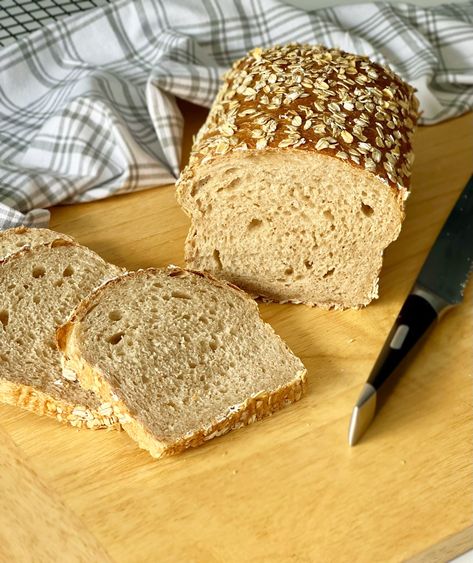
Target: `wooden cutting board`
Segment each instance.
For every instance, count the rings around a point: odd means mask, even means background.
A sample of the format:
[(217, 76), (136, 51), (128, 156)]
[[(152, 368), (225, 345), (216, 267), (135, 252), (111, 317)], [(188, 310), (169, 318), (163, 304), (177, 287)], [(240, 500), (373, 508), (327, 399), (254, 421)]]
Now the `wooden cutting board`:
[[(467, 289), (464, 304), (446, 315), (417, 354), (362, 442), (353, 449), (347, 446), (347, 429), (352, 406), (421, 264), (456, 199), (473, 170), (473, 118), (471, 114), (443, 124), (418, 130), (413, 188), (401, 237), (387, 251), (381, 279), (381, 298), (362, 311), (330, 312), (293, 305), (261, 304), (261, 312), (306, 364), (309, 375), (309, 391), (305, 399), (264, 421), (232, 433), (179, 456), (155, 462), (123, 433), (73, 429), (8, 406), (0, 406), (0, 560), (51, 561), (50, 548), (60, 561), (103, 561), (108, 557), (117, 562), (141, 561), (226, 562), (252, 561), (337, 562), (443, 561), (473, 546), (472, 515), (472, 323), (473, 283)], [(172, 185), (103, 201), (53, 209), (51, 227), (74, 236), (112, 262), (131, 268), (183, 263), (183, 243), (189, 222), (175, 203)], [(182, 104), (186, 122), (184, 156), (188, 154), (191, 136), (205, 118), (204, 110)]]

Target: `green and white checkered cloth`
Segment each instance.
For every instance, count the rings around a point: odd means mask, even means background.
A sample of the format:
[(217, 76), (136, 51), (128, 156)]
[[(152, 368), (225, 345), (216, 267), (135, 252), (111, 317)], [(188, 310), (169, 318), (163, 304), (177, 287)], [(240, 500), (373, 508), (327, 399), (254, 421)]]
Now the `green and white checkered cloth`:
[(174, 182), (179, 173), (182, 117), (176, 104), (176, 96), (209, 108), (219, 86), (219, 78), (232, 62), (254, 47), (295, 41), (323, 44), (366, 55), (391, 67), (418, 89), (424, 124), (431, 124), (463, 113), (473, 108), (473, 2), (447, 4), (428, 9), (406, 4), (370, 3), (306, 11), (290, 6), (279, 0), (119, 0), (114, 3), (54, 23), (0, 50), (0, 229), (20, 224), (39, 226), (48, 224), (48, 207), (61, 203), (81, 202)]

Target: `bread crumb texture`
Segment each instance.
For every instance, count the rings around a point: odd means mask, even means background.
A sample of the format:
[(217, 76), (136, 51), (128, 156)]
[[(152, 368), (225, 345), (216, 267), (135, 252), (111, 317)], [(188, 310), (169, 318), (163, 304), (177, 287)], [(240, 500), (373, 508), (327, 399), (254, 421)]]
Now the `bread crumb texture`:
[(108, 282), (83, 301), (69, 322), (58, 330), (58, 341), (65, 358), (65, 365), (76, 373), (83, 387), (96, 393), (120, 422), (128, 434), (155, 457), (173, 454), (260, 419), (301, 398), (306, 384), (306, 371), (302, 363), (259, 315), (256, 303), (239, 289), (201, 273), (172, 268), (167, 270), (151, 269), (132, 272)]

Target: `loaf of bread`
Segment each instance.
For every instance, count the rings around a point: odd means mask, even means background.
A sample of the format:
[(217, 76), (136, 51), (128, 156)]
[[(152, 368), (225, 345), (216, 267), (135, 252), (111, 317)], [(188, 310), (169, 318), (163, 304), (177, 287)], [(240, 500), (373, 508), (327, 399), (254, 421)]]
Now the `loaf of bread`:
[(173, 267), (167, 270), (148, 269), (129, 273), (104, 284), (82, 302), (70, 319), (57, 333), (59, 346), (65, 356), (65, 366), (76, 374), (83, 387), (94, 391), (113, 411), (128, 434), (155, 457), (173, 454), (266, 416), (301, 397), (306, 382), (306, 371), (302, 363), (260, 317), (256, 303), (240, 290), (207, 275)]
[(291, 44), (285, 46), (254, 50), (236, 63), (226, 75), (221, 89), (205, 123), (197, 135), (188, 164), (177, 185), (177, 199), (192, 221), (185, 249), (187, 264), (194, 269), (207, 270), (257, 295), (274, 301), (303, 303), (328, 308), (357, 308), (368, 304), (377, 294), (383, 251), (399, 234), (404, 215), (404, 202), (408, 194), (412, 160), (412, 137), (418, 115), (418, 105), (413, 89), (388, 69), (372, 62), (368, 58), (318, 46)]
[[(63, 376), (61, 357), (56, 345), (55, 335), (56, 327), (65, 322), (72, 309), (93, 289), (105, 280), (122, 273), (120, 268), (107, 263), (92, 251), (71, 241), (58, 239), (59, 233), (32, 230), (21, 233), (21, 237), (7, 233), (14, 249), (14, 240), (27, 242), (28, 246), (0, 261), (0, 401), (29, 410), (37, 414), (49, 416), (77, 427), (97, 428), (119, 426), (109, 407), (102, 408), (101, 401), (92, 393), (82, 389), (74, 374), (66, 371)], [(47, 239), (52, 242), (36, 245), (31, 243)], [(6, 241), (1, 247), (8, 254)]]

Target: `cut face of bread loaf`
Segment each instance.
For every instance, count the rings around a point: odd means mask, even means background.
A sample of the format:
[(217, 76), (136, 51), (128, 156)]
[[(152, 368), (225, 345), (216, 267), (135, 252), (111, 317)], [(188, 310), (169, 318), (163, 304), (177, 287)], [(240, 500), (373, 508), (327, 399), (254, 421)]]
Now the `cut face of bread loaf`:
[(61, 356), (56, 346), (55, 333), (57, 327), (65, 322), (70, 312), (89, 292), (103, 281), (121, 273), (121, 269), (107, 263), (91, 250), (69, 241), (57, 240), (50, 243), (23, 249), (0, 262), (0, 400), (40, 414), (51, 416), (75, 426), (93, 428), (116, 425), (116, 418), (109, 415), (107, 409), (101, 411), (101, 403), (93, 393), (83, 390), (73, 375), (66, 373), (62, 377)]
[(323, 47), (295, 44), (263, 50), (255, 49), (228, 72), (221, 90), (206, 122), (197, 136), (189, 162), (178, 183), (177, 199), (192, 221), (186, 244), (186, 261), (193, 268), (209, 271), (240, 286), (252, 293), (276, 301), (300, 302), (327, 308), (356, 308), (367, 304), (376, 296), (383, 251), (399, 234), (403, 218), (412, 160), (411, 140), (417, 116), (417, 102), (411, 88), (390, 71), (362, 57)]
[(172, 268), (168, 270), (149, 269), (127, 274), (105, 284), (81, 303), (69, 322), (58, 330), (58, 343), (65, 356), (65, 365), (76, 373), (82, 385), (92, 390), (111, 406), (128, 434), (155, 457), (172, 454), (238, 427), (260, 419), (287, 404), (300, 398), (304, 387), (306, 370), (301, 362), (259, 316), (256, 303), (240, 290), (203, 274)]
[(26, 246), (34, 246), (54, 241), (60, 239), (73, 242), (72, 238), (66, 235), (44, 228), (30, 228), (22, 226), (13, 228), (0, 232), (0, 259), (4, 258), (10, 254), (17, 252), (22, 248)]

